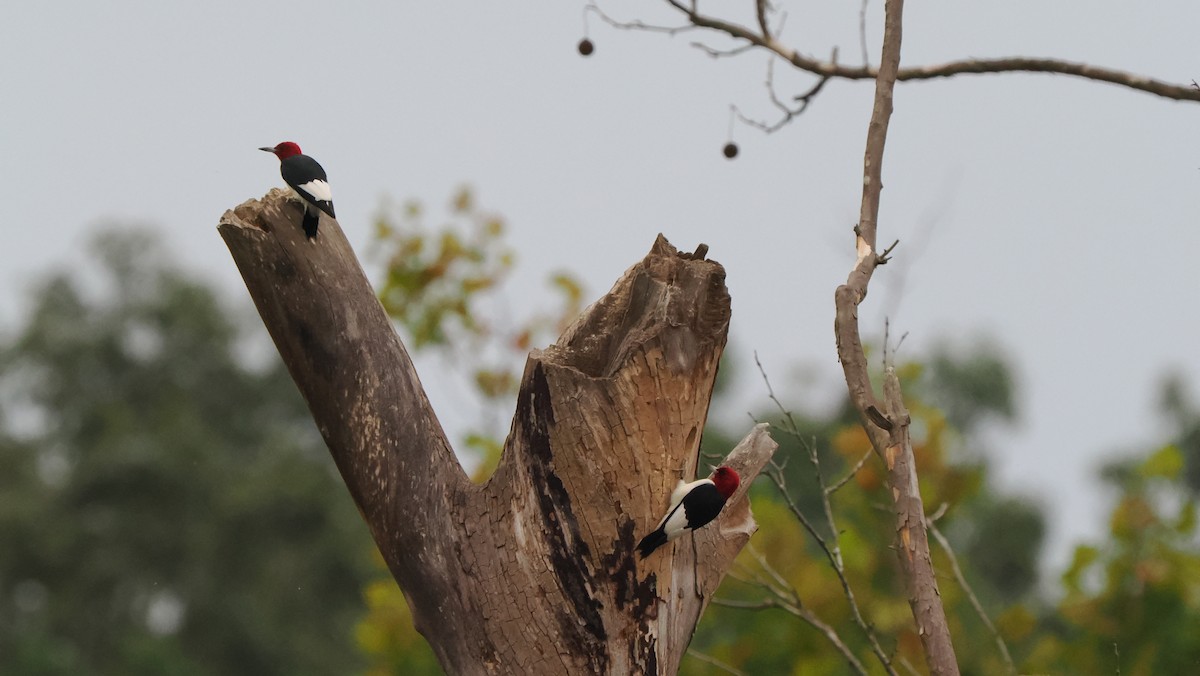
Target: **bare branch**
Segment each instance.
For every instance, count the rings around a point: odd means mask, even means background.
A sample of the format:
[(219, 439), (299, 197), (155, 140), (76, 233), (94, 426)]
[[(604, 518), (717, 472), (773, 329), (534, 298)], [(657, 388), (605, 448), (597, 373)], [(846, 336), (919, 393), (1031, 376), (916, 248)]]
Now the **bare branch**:
[(949, 503), (945, 502), (940, 504), (938, 509), (931, 515), (927, 515), (927, 523), (931, 525), (940, 520), (946, 513), (949, 507)]
[(759, 129), (768, 134), (775, 132), (787, 125), (796, 117), (804, 113), (809, 105), (824, 87), (830, 78), (822, 77), (805, 93), (794, 96), (793, 100), (801, 105), (795, 107), (785, 104), (778, 95), (774, 85), (774, 66), (775, 58), (770, 58), (767, 63), (767, 76), (765, 84), (771, 101), (782, 113), (782, 117), (774, 123), (769, 123), (750, 118), (742, 114), (734, 105), (733, 109), (737, 117), (744, 123)]
[[(865, 145), (862, 200), (859, 221), (855, 228), (857, 260), (847, 279), (835, 292), (835, 334), (838, 352), (850, 396), (875, 452), (886, 461), (899, 542), (897, 550), (915, 623), (925, 651), (927, 667), (934, 676), (958, 675), (958, 668), (929, 553), (924, 515), (909, 432), (910, 419), (894, 369), (887, 368), (884, 385), (886, 416), (882, 416), (870, 380), (866, 358), (858, 327), (858, 306), (866, 296), (869, 282), (882, 257), (877, 254), (877, 226), (880, 204), (882, 164), (893, 104), (893, 92), (900, 68), (903, 0), (886, 0), (882, 54), (876, 80), (875, 99)], [(880, 425), (884, 417), (891, 427)]]
[(897, 659), (903, 668), (904, 667), (907, 673), (911, 676), (921, 676), (920, 672), (918, 672), (912, 664), (905, 658), (902, 656)]
[(608, 15), (593, 2), (589, 2), (586, 8), (593, 12), (605, 22), (614, 28), (625, 30), (634, 30), (672, 35), (693, 30), (699, 27), (693, 24), (685, 24), (678, 26), (663, 26), (644, 23), (640, 20), (620, 21)]
[(837, 491), (854, 477), (873, 453), (873, 449), (868, 449), (860, 458), (851, 470), (844, 477), (834, 484), (825, 489), (827, 494), (831, 495)]
[(746, 44), (730, 49), (718, 49), (698, 41), (692, 41), (689, 46), (696, 48), (713, 58), (722, 58), (736, 56), (751, 50), (755, 46)]
[(700, 652), (694, 649), (689, 647), (687, 651), (687, 655), (711, 665), (727, 673), (737, 676), (746, 676), (745, 672), (743, 672), (715, 658)]
[(859, 15), (859, 30), (860, 46), (862, 63), (864, 67), (869, 67), (870, 63), (868, 53), (866, 38), (866, 20), (868, 0), (862, 0)]
[(876, 266), (887, 264), (891, 259), (891, 254), (898, 245), (900, 241), (897, 239), (880, 254), (878, 256), (876, 262)]
[(866, 676), (868, 672), (864, 666), (845, 644), (837, 633), (831, 626), (824, 622), (813, 612), (806, 608), (799, 608), (797, 615), (803, 620), (823, 634), (826, 638), (842, 655), (856, 672), (862, 676)]
[(737, 609), (754, 610), (760, 610), (781, 607), (775, 600), (767, 598), (760, 601), (742, 601), (717, 597), (712, 599), (711, 603), (715, 605)]
[[(785, 409), (774, 392), (764, 368), (755, 352), (755, 361), (768, 392), (769, 399), (777, 406), (783, 418), (785, 431), (805, 444), (822, 492), (823, 507), (831, 537), (827, 541), (817, 530), (792, 498), (786, 487), (786, 480), (780, 466), (772, 460), (768, 465), (765, 472), (775, 485), (789, 510), (796, 518), (824, 552), (840, 582), (856, 625), (861, 629), (868, 640), (876, 657), (889, 674), (895, 676), (895, 671), (870, 626), (865, 620), (858, 605), (851, 585), (847, 578), (839, 544), (839, 537), (829, 501), (829, 493), (821, 475), (815, 445), (807, 443), (800, 435), (799, 430), (791, 413)], [(772, 572), (764, 558), (758, 556), (756, 550), (750, 549), (767, 572)]]
[(769, 6), (768, 0), (756, 0), (756, 16), (761, 34), (765, 38), (769, 39), (772, 37), (766, 16)]
[(757, 610), (775, 608), (783, 610), (797, 617), (811, 626), (822, 634), (847, 661), (855, 673), (865, 676), (869, 673), (863, 664), (844, 642), (834, 628), (820, 619), (814, 612), (806, 608), (769, 598), (758, 601), (747, 602), (728, 599), (713, 598), (712, 604), (738, 609)]
[(993, 637), (1000, 652), (1006, 666), (1007, 673), (1014, 675), (1018, 672), (1013, 662), (1005, 641), (986, 613), (970, 585), (967, 581), (961, 569), (956, 556), (949, 542), (936, 525), (936, 518), (945, 512), (947, 504), (943, 503), (935, 516), (928, 519), (928, 528), (947, 557), (955, 578), (967, 596), (969, 601), (976, 613)]
[[(1200, 89), (1187, 85), (1178, 85), (1123, 71), (1080, 63), (1048, 58), (1008, 57), (991, 59), (968, 59), (933, 65), (905, 68), (898, 71), (896, 77), (898, 81), (927, 80), (968, 74), (1037, 73), (1063, 75), (1108, 83), (1179, 101), (1200, 101)], [(877, 78), (879, 69), (869, 66), (851, 67), (812, 58), (778, 42), (776, 38), (759, 32), (742, 25), (699, 13), (694, 7), (679, 0), (666, 0), (668, 4), (685, 15), (691, 26), (718, 31), (775, 53), (797, 68), (819, 76), (853, 80), (872, 80)], [(618, 27), (639, 28), (635, 24)], [(661, 26), (651, 29), (666, 32)]]

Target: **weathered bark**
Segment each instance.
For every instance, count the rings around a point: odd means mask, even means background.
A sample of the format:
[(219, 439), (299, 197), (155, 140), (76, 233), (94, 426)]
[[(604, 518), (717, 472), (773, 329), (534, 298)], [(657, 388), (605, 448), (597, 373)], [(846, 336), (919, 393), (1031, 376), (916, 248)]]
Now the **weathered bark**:
[(893, 92), (900, 64), (903, 0), (886, 0), (883, 44), (872, 115), (868, 128), (865, 154), (862, 201), (856, 240), (856, 262), (847, 279), (835, 292), (835, 336), (849, 394), (876, 453), (886, 462), (897, 527), (897, 552), (912, 612), (930, 671), (934, 676), (956, 676), (959, 671), (929, 551), (926, 524), (909, 433), (910, 418), (903, 401), (899, 380), (889, 367), (885, 383), (885, 412), (880, 410), (870, 382), (865, 353), (861, 344), (857, 311), (866, 294), (876, 267), (887, 260), (877, 252), (877, 224), (880, 205), (882, 166), (888, 128), (893, 108)]
[(745, 492), (775, 448), (763, 426), (756, 427), (725, 461), (743, 474), (743, 483), (716, 523), (638, 562), (633, 552), (637, 539), (654, 526), (677, 479), (695, 474), (698, 448), (731, 311), (721, 265), (677, 252), (661, 235), (644, 260), (630, 268), (607, 295), (590, 307), (552, 347), (532, 353), (526, 365), (513, 424), (498, 468), (485, 485), (472, 485), (460, 467), (426, 397), (409, 358), (336, 223), (323, 217), (319, 238), (306, 242), (299, 226), (299, 212), (276, 190), (260, 201), (251, 200), (224, 214), (219, 228), (260, 311), (390, 569), (409, 602), (417, 626), (450, 674), (674, 674), (704, 606), (755, 527)]

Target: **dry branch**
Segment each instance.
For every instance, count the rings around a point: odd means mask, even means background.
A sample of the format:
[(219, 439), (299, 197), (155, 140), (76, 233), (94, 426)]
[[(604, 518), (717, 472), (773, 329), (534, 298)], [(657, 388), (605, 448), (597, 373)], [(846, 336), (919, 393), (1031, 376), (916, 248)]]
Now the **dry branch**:
[[(969, 59), (925, 66), (902, 68), (896, 74), (897, 81), (917, 81), (972, 74), (1035, 73), (1063, 75), (1112, 84), (1180, 101), (1200, 101), (1200, 90), (1189, 85), (1174, 84), (1114, 69), (1049, 58), (1007, 57), (991, 59)], [(881, 70), (870, 66), (848, 66), (807, 56), (780, 42), (768, 32), (700, 13), (695, 4), (681, 0), (667, 0), (668, 4), (685, 15), (688, 24), (673, 31), (696, 27), (718, 31), (774, 53), (798, 69), (820, 77), (853, 80), (875, 80)], [(646, 26), (609, 21), (615, 25), (628, 28), (644, 28)]]
[(858, 326), (857, 307), (865, 297), (874, 270), (882, 262), (876, 248), (883, 159), (888, 127), (893, 106), (893, 93), (900, 62), (903, 0), (887, 0), (885, 8), (885, 30), (874, 105), (867, 133), (860, 221), (856, 229), (856, 263), (847, 281), (835, 291), (835, 329), (838, 351), (849, 393), (875, 451), (886, 462), (897, 527), (898, 555), (913, 615), (925, 651), (928, 668), (936, 676), (958, 674), (958, 668), (930, 556), (924, 514), (909, 434), (910, 421), (894, 371), (888, 369), (885, 382), (884, 420), (880, 420), (880, 407), (874, 396)]
[[(960, 566), (956, 555), (949, 541), (941, 532), (936, 523), (938, 514), (926, 518), (929, 530), (938, 543), (950, 564), (954, 576), (960, 587), (966, 595), (972, 607), (993, 638), (998, 650), (1005, 665), (1006, 673), (1013, 676), (1019, 673), (1013, 661), (1003, 637), (987, 614), (971, 586), (968, 582)], [(939, 509), (941, 513), (946, 506), (945, 502)]]
[(590, 307), (552, 347), (531, 354), (525, 369), (512, 428), (496, 473), (483, 485), (472, 485), (461, 469), (425, 395), (412, 364), (336, 222), (325, 218), (317, 240), (306, 241), (299, 227), (300, 211), (279, 190), (225, 213), (219, 228), (258, 308), (384, 558), (408, 600), (416, 624), (449, 674), (674, 674), (703, 609), (755, 527), (745, 491), (776, 448), (763, 426), (756, 427), (725, 461), (740, 471), (745, 481), (715, 523), (637, 562), (633, 543), (653, 527), (677, 478), (694, 476), (699, 443), (731, 313), (721, 265), (679, 252), (660, 236), (645, 259), (630, 268), (609, 293)]

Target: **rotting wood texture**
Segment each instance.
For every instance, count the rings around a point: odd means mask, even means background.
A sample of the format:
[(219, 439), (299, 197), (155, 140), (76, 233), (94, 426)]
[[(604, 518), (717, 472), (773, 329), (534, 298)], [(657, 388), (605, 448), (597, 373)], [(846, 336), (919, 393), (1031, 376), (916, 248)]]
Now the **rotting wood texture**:
[(633, 546), (654, 526), (677, 479), (695, 477), (698, 448), (731, 312), (722, 266), (700, 255), (681, 254), (660, 235), (647, 256), (624, 274), (606, 295), (586, 310), (552, 347), (531, 353), (523, 375), (516, 412), (499, 467), (484, 485), (471, 484), (457, 461), (406, 352), (336, 222), (325, 218), (316, 241), (306, 241), (300, 228), (300, 213), (279, 190), (226, 212), (218, 226), (264, 322), (308, 405), (338, 468), (412, 610), (414, 621), (449, 674), (674, 674), (704, 608), (738, 552), (756, 528), (745, 491), (777, 447), (761, 424), (725, 460), (743, 476), (743, 484), (715, 523), (638, 562)]

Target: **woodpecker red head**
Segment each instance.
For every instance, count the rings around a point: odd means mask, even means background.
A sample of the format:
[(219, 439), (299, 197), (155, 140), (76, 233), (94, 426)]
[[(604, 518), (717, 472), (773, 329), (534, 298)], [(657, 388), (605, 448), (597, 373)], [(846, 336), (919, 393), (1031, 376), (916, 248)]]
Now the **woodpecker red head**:
[(303, 226), (306, 236), (311, 239), (316, 237), (319, 220), (319, 212), (323, 212), (335, 219), (331, 192), (325, 171), (314, 159), (303, 154), (296, 143), (285, 141), (273, 147), (261, 147), (260, 150), (275, 154), (281, 162), (281, 174), (286, 183), (305, 206)]
[(718, 515), (728, 499), (735, 493), (740, 483), (740, 476), (731, 467), (723, 466), (715, 469), (711, 478), (698, 480), (690, 483), (679, 482), (671, 495), (670, 505), (666, 514), (660, 521), (656, 529), (641, 540), (638, 545), (639, 554), (643, 559), (660, 546), (679, 537), (687, 532), (696, 530), (714, 520)]

